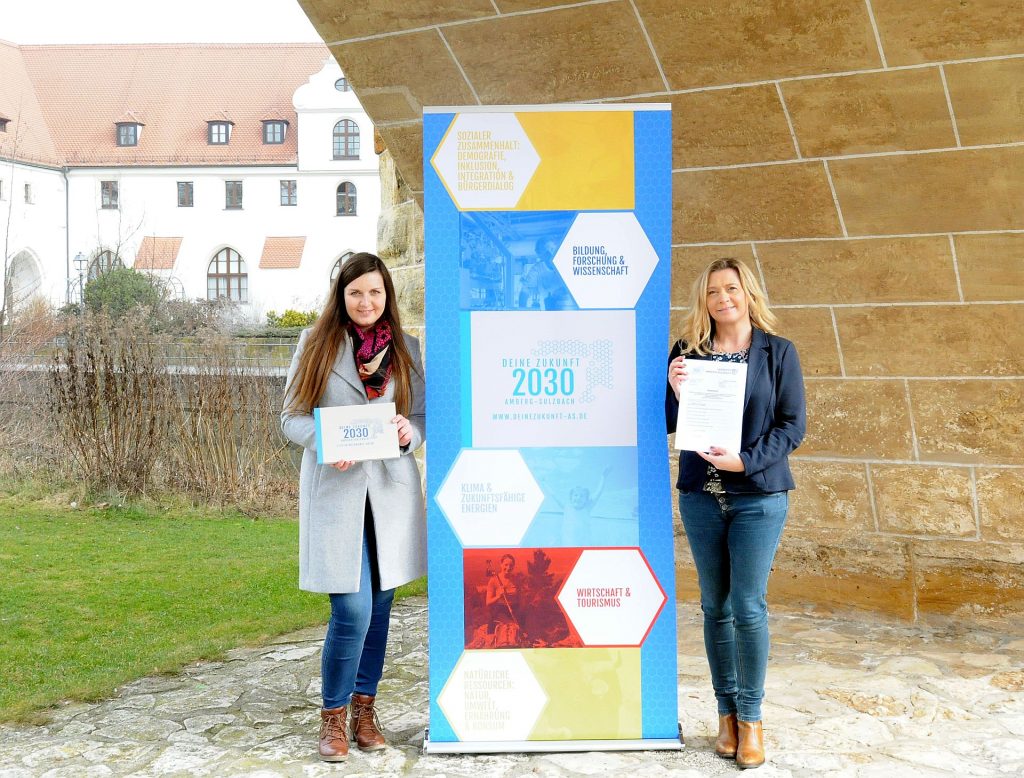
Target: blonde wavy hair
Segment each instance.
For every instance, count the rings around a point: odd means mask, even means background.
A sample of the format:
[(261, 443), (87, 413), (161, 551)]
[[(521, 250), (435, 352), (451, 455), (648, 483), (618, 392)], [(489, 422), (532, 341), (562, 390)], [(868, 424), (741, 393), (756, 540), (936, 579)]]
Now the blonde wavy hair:
[(722, 257), (710, 263), (695, 281), (692, 288), (689, 312), (683, 322), (682, 340), (685, 352), (705, 355), (709, 353), (709, 347), (714, 334), (714, 322), (710, 315), (707, 302), (707, 292), (710, 276), (717, 271), (731, 269), (737, 272), (748, 303), (748, 314), (752, 325), (770, 334), (776, 334), (777, 319), (768, 307), (765, 294), (755, 275), (745, 263), (733, 257)]

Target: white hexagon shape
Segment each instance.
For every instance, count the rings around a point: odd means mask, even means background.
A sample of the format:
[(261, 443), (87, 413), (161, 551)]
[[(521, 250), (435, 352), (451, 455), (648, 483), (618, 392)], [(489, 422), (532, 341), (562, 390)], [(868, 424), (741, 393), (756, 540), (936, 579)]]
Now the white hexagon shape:
[(658, 262), (658, 256), (634, 214), (630, 212), (582, 213), (577, 216), (555, 255), (553, 262), (580, 308), (634, 308)]
[(463, 546), (514, 546), (519, 543), (544, 500), (544, 495), (518, 450), (482, 449), (464, 449), (460, 453), (437, 493), (436, 500)]
[(453, 121), (432, 159), (431, 163), (459, 210), (510, 209), (515, 207), (539, 164), (540, 158), (514, 113), (459, 113)]
[(559, 592), (557, 599), (585, 646), (617, 647), (641, 645), (665, 603), (667, 598), (640, 549), (636, 548), (585, 549)]
[(438, 705), (444, 713), (457, 737), (462, 741), (503, 741), (526, 740), (547, 703), (548, 697), (520, 652), (507, 650), (463, 652), (438, 698)]

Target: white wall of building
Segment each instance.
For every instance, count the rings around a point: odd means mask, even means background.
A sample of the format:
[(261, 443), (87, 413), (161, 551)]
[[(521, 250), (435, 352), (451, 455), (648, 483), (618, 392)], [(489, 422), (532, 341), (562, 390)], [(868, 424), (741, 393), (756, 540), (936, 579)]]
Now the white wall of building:
[[(257, 315), (265, 310), (311, 309), (323, 301), (334, 262), (347, 251), (374, 251), (381, 189), (376, 171), (347, 174), (315, 172), (300, 173), (293, 167), (241, 168), (125, 169), (72, 170), (69, 175), (71, 255), (81, 252), (91, 259), (102, 250), (116, 251), (127, 266), (132, 264), (144, 236), (183, 238), (172, 274), (181, 283), (187, 297), (205, 299), (207, 292), (207, 268), (216, 253), (227, 246), (238, 252), (247, 266), (250, 306)], [(301, 266), (296, 269), (259, 268), (265, 237), (306, 237)], [(336, 216), (336, 189), (344, 180), (357, 186), (357, 216)], [(119, 209), (101, 208), (101, 182), (107, 180), (118, 183)], [(226, 182), (242, 181), (242, 209), (226, 209)], [(280, 181), (296, 180), (297, 206), (281, 206)], [(193, 182), (193, 207), (177, 206), (177, 182)]]
[[(377, 172), (373, 126), (353, 91), (339, 92), (334, 85), (342, 76), (341, 70), (333, 60), (328, 60), (321, 71), (310, 78), (309, 82), (296, 90), (293, 100), (293, 105), (299, 117), (298, 155), (300, 170), (307, 171), (329, 170), (341, 173), (366, 172)], [(349, 119), (356, 122), (360, 130), (360, 160), (333, 160), (333, 133), (335, 125), (342, 119)]]
[[(377, 155), (374, 151), (372, 124), (352, 92), (339, 92), (333, 85), (343, 75), (336, 63), (329, 59), (322, 70), (296, 91), (294, 101), (298, 116), (298, 146), (297, 166), (147, 167), (73, 168), (69, 169), (66, 205), (63, 172), (0, 163), (0, 176), (5, 176), (4, 197), (15, 196), (10, 243), (12, 256), (24, 245), (40, 258), (43, 292), (56, 306), (66, 302), (69, 265), (72, 284), (78, 279), (73, 258), (80, 253), (90, 260), (106, 249), (117, 253), (126, 266), (133, 265), (139, 245), (146, 236), (183, 238), (173, 271), (158, 273), (178, 279), (187, 298), (207, 298), (207, 269), (214, 255), (225, 246), (236, 250), (247, 265), (249, 298), (246, 311), (259, 320), (267, 310), (316, 309), (325, 299), (334, 262), (347, 252), (374, 251), (381, 196)], [(301, 266), (295, 269), (259, 268), (266, 237), (306, 237)], [(333, 128), (342, 117), (354, 120), (360, 128), (360, 155), (358, 160), (333, 160)], [(346, 181), (357, 186), (357, 215), (336, 215), (337, 186)], [(226, 209), (225, 181), (242, 181), (242, 209)], [(118, 208), (102, 208), (102, 181), (117, 181)], [(297, 181), (297, 206), (281, 206), (280, 181)], [(178, 207), (178, 181), (193, 182), (193, 207)], [(27, 205), (21, 201), (24, 182), (32, 182), (35, 203)], [(3, 207), (0, 224), (3, 228), (7, 207)]]
[[(9, 269), (16, 257), (23, 274), (30, 258), (39, 282), (38, 293), (58, 303), (64, 303), (66, 277), (66, 239), (64, 179), (61, 171), (0, 160), (0, 252), (6, 243), (7, 265)], [(30, 203), (25, 200), (25, 184), (31, 187)], [(0, 284), (0, 306), (4, 305), (4, 284)]]

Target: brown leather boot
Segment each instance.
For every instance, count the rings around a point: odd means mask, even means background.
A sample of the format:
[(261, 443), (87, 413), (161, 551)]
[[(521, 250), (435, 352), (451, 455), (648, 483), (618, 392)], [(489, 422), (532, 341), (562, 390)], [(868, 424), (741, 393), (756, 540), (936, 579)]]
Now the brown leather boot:
[(738, 743), (736, 755), (736, 765), (743, 769), (760, 767), (765, 761), (762, 722), (746, 722), (741, 720), (737, 722), (738, 738)]
[(715, 743), (715, 752), (719, 757), (731, 759), (736, 757), (737, 747), (737, 718), (736, 714), (719, 715), (719, 730), (717, 739)]
[(349, 750), (349, 741), (347, 729), (347, 707), (343, 707), (321, 710), (321, 724), (319, 734), (319, 756), (321, 760), (329, 762), (339, 762), (347, 759)]
[(375, 751), (385, 748), (385, 739), (380, 729), (380, 725), (374, 708), (375, 696), (355, 693), (351, 697), (352, 716), (351, 729), (357, 745), (360, 750), (367, 751)]

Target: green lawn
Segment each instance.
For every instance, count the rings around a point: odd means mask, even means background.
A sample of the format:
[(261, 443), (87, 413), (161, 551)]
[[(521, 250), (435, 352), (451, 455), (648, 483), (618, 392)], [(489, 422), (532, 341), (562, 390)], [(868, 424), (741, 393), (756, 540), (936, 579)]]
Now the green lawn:
[[(0, 720), (33, 719), (43, 709), (62, 699), (97, 699), (108, 695), (121, 683), (151, 673), (171, 672), (196, 659), (214, 657), (237, 645), (257, 643), (279, 633), (325, 621), (329, 614), (328, 598), (297, 589), (297, 522), (182, 510), (166, 511), (156, 507), (73, 510), (0, 495)], [(416, 581), (398, 595), (424, 592), (424, 584)]]

